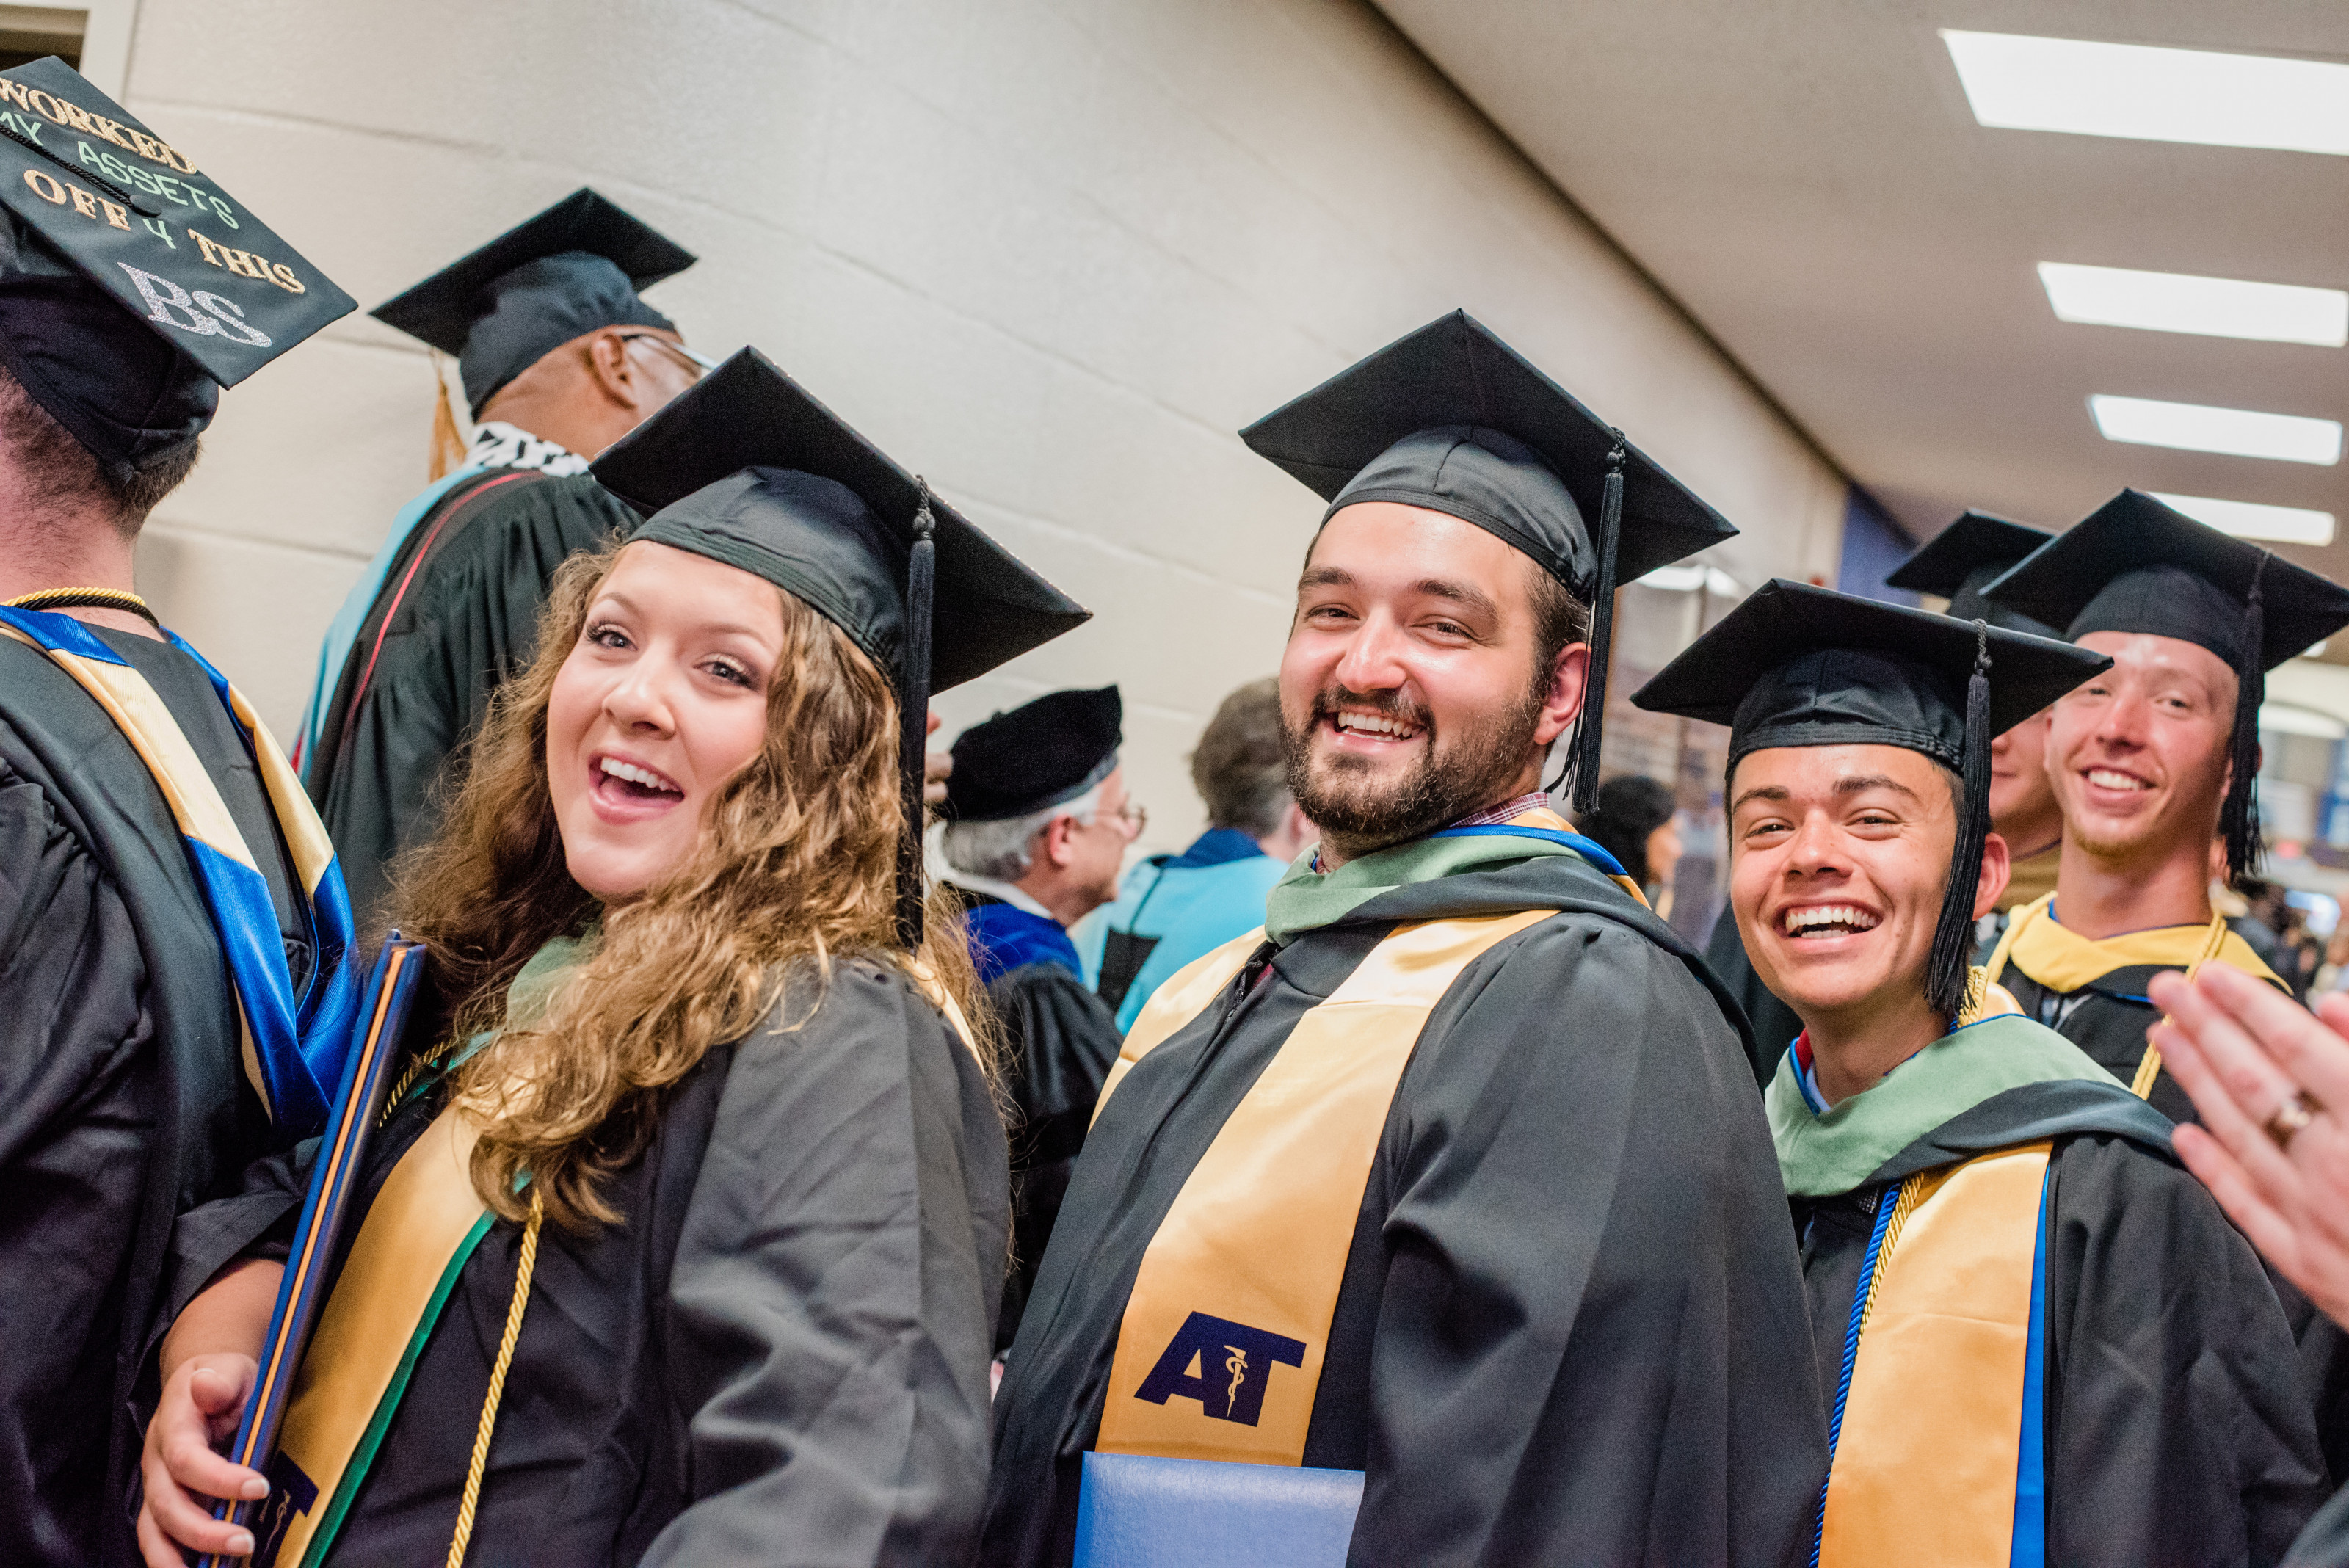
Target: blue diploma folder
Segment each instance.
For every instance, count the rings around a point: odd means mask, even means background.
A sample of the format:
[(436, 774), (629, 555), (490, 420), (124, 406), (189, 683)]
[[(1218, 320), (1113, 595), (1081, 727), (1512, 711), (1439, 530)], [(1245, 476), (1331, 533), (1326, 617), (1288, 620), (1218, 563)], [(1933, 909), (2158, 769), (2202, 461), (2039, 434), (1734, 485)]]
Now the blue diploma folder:
[[(303, 1497), (270, 1465), (292, 1384), (325, 1297), (326, 1277), (348, 1220), (349, 1205), (400, 1055), (400, 1040), (425, 969), (425, 949), (393, 931), (388, 935), (361, 998), (342, 1084), (314, 1162), (311, 1179), (256, 1376), (230, 1459), (272, 1475), (273, 1493), (260, 1502), (222, 1502), (213, 1513), (253, 1528), (258, 1546), (254, 1562), (269, 1562), (290, 1520), (285, 1510), (311, 1506), (316, 1496)], [(200, 1560), (205, 1568), (229, 1568), (243, 1560), (208, 1555)]]
[(1073, 1568), (1343, 1568), (1363, 1490), (1363, 1472), (1090, 1452), (1084, 1453)]

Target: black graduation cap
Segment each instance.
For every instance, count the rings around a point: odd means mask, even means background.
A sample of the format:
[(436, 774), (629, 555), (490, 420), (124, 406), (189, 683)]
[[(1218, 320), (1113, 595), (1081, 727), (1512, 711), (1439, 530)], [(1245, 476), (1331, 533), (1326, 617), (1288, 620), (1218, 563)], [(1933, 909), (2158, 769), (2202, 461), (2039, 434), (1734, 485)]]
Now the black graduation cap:
[(2191, 641), (2233, 667), (2240, 681), (2232, 736), (2233, 783), (2220, 815), (2232, 878), (2251, 875), (2261, 852), (2257, 801), (2258, 713), (2264, 698), (2264, 673), (2349, 624), (2349, 590), (2262, 547), (2199, 523), (2144, 493), (2127, 488), (2068, 531), (2056, 537), (1983, 590), (1988, 599), (2063, 628), (2070, 639), (2102, 631), (2150, 634)]
[(1890, 587), (1941, 596), (1949, 601), (1948, 615), (1961, 620), (1981, 618), (2005, 629), (2046, 637), (2059, 636), (2054, 627), (1982, 598), (1982, 588), (2054, 537), (2048, 531), (1970, 509), (1912, 555), (1884, 580)]
[(1098, 689), (1053, 691), (965, 730), (950, 748), (955, 764), (947, 784), (947, 815), (954, 821), (984, 822), (1016, 818), (1073, 800), (1101, 783), (1116, 767), (1122, 739), (1122, 699), (1115, 684)]
[(909, 947), (919, 945), (924, 728), (930, 694), (970, 680), (1085, 622), (1091, 614), (1030, 570), (815, 400), (755, 349), (744, 348), (608, 449), (590, 467), (595, 479), (645, 518), (628, 537), (672, 545), (730, 564), (773, 582), (834, 622), (894, 680), (899, 694), (906, 831), (899, 861), (900, 927)]
[[(1575, 749), (1575, 809), (1588, 811), (1595, 805), (1615, 586), (1737, 535), (1733, 525), (1481, 324), (1458, 310), (1392, 343), (1239, 432), (1246, 443), (1331, 503), (1322, 521), (1355, 502), (1396, 501), (1443, 512), (1485, 529), (1526, 555), (1593, 608), (1590, 670)], [(1595, 541), (1585, 519), (1599, 519)]]
[(698, 258), (595, 191), (585, 187), (377, 307), (371, 316), (460, 359), (460, 373), (473, 419), (497, 392), (550, 351), (579, 337), (613, 326), (639, 326), (674, 331), (672, 320), (640, 299), (637, 292), (694, 265)]
[(1730, 726), (1729, 768), (1753, 752), (1765, 748), (1855, 743), (1889, 745), (1920, 753), (1962, 775), (1965, 789), (1956, 850), (1933, 944), (1927, 984), (1935, 1007), (1954, 1017), (1963, 1002), (1972, 937), (1972, 898), (1989, 822), (1990, 742), (2113, 663), (2108, 658), (2055, 640), (1778, 579), (1755, 591), (1631, 696), (1636, 707)]
[(353, 308), (355, 302), (178, 151), (55, 56), (2, 71), (0, 78), (0, 358), (17, 381), (120, 483), (187, 448), (211, 421), (220, 387), (233, 386)]

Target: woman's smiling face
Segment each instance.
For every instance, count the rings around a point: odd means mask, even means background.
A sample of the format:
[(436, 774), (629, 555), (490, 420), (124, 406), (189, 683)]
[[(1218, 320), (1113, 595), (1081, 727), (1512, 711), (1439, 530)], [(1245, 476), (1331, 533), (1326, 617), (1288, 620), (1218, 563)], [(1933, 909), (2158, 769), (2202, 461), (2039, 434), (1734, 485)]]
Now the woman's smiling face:
[(769, 691), (782, 649), (783, 626), (778, 588), (746, 571), (671, 546), (648, 542), (628, 545), (591, 598), (581, 635), (558, 673), (548, 701), (546, 751), (549, 788), (571, 876), (584, 889), (608, 903), (638, 896), (681, 864), (692, 851), (722, 789), (757, 757), (765, 741)]

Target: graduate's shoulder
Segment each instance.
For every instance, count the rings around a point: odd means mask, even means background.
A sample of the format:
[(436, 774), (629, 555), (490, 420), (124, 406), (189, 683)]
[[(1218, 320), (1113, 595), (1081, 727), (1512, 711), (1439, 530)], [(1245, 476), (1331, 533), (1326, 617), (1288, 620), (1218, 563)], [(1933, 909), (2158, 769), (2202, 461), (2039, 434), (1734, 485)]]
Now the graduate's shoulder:
[(859, 955), (835, 959), (825, 968), (808, 961), (790, 964), (771, 977), (771, 998), (760, 1023), (731, 1046), (727, 1098), (748, 1096), (782, 1102), (825, 1096), (898, 1098), (909, 1085), (916, 1093), (961, 1097), (984, 1085), (985, 1075), (974, 1051), (922, 987), (895, 964), (877, 957)]
[(597, 547), (615, 532), (636, 522), (636, 514), (620, 500), (586, 475), (554, 476), (520, 472), (458, 498), (446, 513), (449, 535), (434, 544), (409, 595), (420, 607), (452, 591), (465, 591), (485, 576), (496, 582), (520, 561), (547, 576), (568, 556)]

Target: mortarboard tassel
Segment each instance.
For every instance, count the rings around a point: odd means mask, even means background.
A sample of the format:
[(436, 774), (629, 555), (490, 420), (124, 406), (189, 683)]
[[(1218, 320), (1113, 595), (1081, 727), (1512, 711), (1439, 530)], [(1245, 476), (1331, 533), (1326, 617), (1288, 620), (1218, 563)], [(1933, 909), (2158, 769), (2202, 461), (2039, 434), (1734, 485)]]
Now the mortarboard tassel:
[(2231, 737), (2232, 784), (2221, 811), (2220, 826), (2226, 846), (2230, 884), (2258, 871), (2263, 850), (2257, 795), (2259, 763), (2258, 716), (2264, 699), (2264, 613), (2261, 578), (2271, 555), (2262, 549), (2254, 564), (2243, 626), (2243, 639), (2237, 664), (2239, 689)]
[(1965, 1002), (1974, 945), (1974, 902), (1989, 823), (1991, 733), (1989, 730), (1989, 675), (1992, 665), (1984, 621), (1976, 618), (1977, 651), (1966, 694), (1960, 820), (1951, 872), (1931, 946), (1927, 974), (1928, 999), (1937, 1012), (1957, 1020)]
[(1578, 815), (1596, 809), (1611, 641), (1618, 554), (1627, 447), (1620, 431), (1609, 429), (1615, 443), (1608, 455), (1599, 523), (1599, 566), (1592, 597), (1592, 620), (1583, 705), (1574, 748), (1572, 805)]
[(913, 523), (915, 537), (909, 555), (906, 603), (906, 632), (901, 696), (901, 776), (905, 826), (899, 847), (897, 873), (897, 920), (900, 942), (908, 953), (918, 951), (924, 936), (924, 866), (926, 724), (931, 670), (932, 618), (935, 581), (935, 521), (926, 481), (916, 476), (922, 500)]

